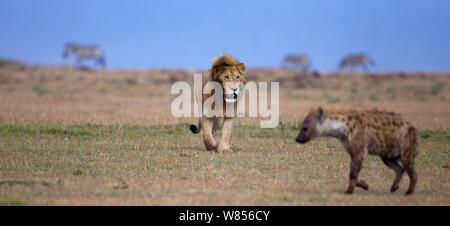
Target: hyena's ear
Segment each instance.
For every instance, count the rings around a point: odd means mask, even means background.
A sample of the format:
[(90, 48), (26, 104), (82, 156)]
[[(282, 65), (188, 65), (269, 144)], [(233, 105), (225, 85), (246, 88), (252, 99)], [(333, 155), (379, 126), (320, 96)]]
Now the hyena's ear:
[(240, 63), (236, 65), (236, 67), (241, 74), (245, 74), (244, 73), (246, 69), (246, 65), (244, 63)]
[(325, 119), (326, 116), (324, 111), (322, 107), (320, 107), (318, 108), (317, 117), (318, 121), (322, 123)]

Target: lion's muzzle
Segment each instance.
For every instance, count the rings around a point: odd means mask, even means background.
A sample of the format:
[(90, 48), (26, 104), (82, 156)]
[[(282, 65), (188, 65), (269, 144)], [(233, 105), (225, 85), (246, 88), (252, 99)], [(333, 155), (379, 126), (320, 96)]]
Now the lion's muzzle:
[(236, 102), (238, 97), (239, 89), (235, 88), (236, 89), (232, 89), (232, 93), (228, 94), (225, 93), (224, 96), (225, 101), (228, 103), (234, 103)]

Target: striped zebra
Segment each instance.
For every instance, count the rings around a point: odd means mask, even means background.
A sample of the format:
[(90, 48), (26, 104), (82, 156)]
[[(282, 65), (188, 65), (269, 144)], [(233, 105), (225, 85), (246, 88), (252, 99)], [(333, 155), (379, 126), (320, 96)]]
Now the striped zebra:
[(286, 55), (284, 58), (281, 66), (284, 68), (297, 69), (299, 69), (303, 71), (308, 71), (310, 66), (310, 60), (308, 56), (306, 55)]
[(81, 63), (82, 60), (87, 59), (94, 59), (96, 64), (100, 66), (104, 69), (106, 65), (105, 64), (105, 59), (103, 50), (101, 46), (95, 45), (85, 46), (73, 43), (66, 43), (65, 47), (64, 48), (63, 58), (67, 58), (70, 54), (74, 54), (77, 58), (77, 63), (78, 67), (82, 68)]
[(342, 70), (349, 67), (352, 72), (356, 67), (360, 66), (363, 70), (367, 72), (369, 67), (370, 66), (374, 66), (375, 64), (373, 60), (365, 53), (353, 53), (355, 54), (350, 54), (344, 57), (339, 64), (339, 70)]

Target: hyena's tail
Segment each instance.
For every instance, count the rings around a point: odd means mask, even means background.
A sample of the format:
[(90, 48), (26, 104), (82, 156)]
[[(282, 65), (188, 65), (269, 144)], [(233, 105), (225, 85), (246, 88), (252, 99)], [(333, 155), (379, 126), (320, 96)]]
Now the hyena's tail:
[(414, 128), (415, 127), (410, 126), (405, 136), (405, 142), (406, 144), (404, 148), (402, 148), (401, 159), (404, 164), (413, 164), (414, 162), (414, 158), (418, 155), (419, 135), (418, 131)]
[(194, 134), (198, 134), (201, 130), (201, 121), (199, 120), (198, 126), (191, 124), (189, 128)]

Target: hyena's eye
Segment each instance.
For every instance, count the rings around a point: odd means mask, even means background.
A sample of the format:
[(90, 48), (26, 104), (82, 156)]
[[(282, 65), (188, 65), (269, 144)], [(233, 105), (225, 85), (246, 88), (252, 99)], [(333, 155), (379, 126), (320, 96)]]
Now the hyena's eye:
[(303, 130), (301, 131), (306, 132), (308, 128), (305, 127), (301, 129)]

